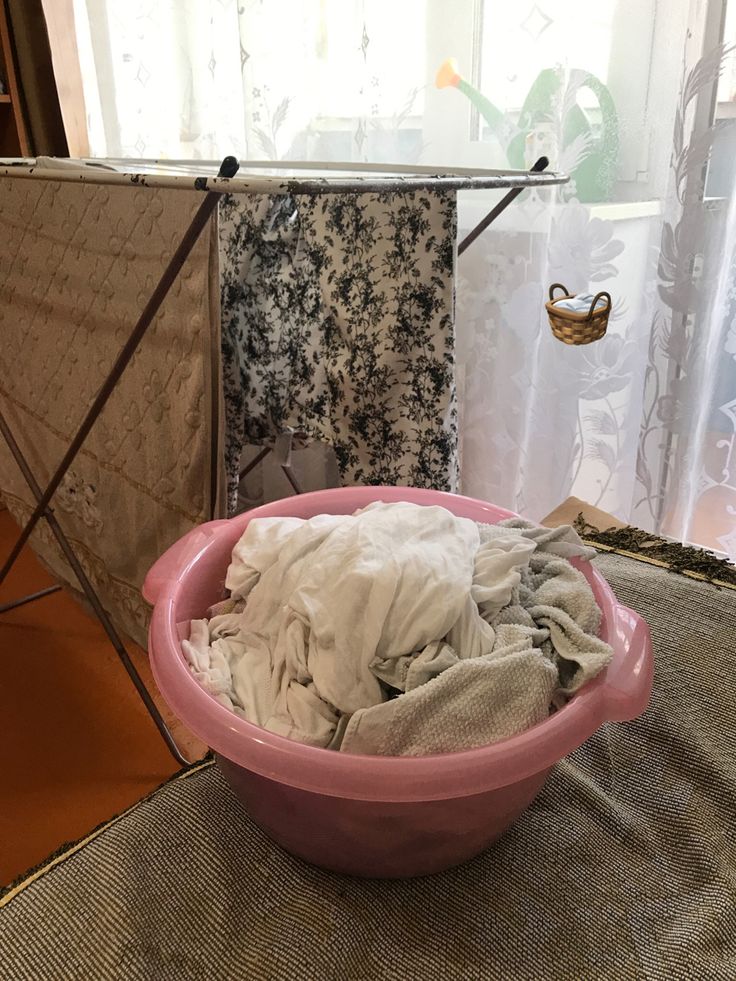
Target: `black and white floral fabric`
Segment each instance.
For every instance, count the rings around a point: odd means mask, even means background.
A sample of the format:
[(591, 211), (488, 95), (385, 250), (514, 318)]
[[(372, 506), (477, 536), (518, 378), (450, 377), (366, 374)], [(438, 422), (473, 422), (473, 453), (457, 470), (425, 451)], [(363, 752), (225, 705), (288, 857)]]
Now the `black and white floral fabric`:
[(288, 427), (334, 446), (343, 483), (394, 484), (453, 490), (457, 480), (457, 420), (454, 366), (454, 320), (453, 297), (456, 230), (455, 193), (415, 191), (307, 196), (228, 196), (220, 204), (220, 263), (227, 461), (231, 506), (236, 499), (240, 453), (245, 443), (269, 443)]

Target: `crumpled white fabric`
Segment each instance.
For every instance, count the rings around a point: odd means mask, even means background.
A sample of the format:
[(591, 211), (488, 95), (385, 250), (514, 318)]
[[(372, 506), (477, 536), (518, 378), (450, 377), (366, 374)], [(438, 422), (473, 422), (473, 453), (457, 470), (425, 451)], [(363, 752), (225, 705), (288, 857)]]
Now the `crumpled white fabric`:
[(590, 554), (571, 529), (544, 529), (516, 520), (497, 526), (481, 526), (439, 507), (376, 503), (352, 515), (320, 515), (308, 520), (293, 518), (253, 519), (235, 547), (225, 583), (232, 596), (224, 614), (192, 623), (190, 637), (181, 644), (196, 677), (222, 704), (268, 730), (314, 745), (361, 753), (422, 754), (479, 746), (519, 731), (544, 718), (557, 691), (573, 692), (610, 659), (610, 649), (595, 636), (600, 615), (586, 580), (565, 558)]

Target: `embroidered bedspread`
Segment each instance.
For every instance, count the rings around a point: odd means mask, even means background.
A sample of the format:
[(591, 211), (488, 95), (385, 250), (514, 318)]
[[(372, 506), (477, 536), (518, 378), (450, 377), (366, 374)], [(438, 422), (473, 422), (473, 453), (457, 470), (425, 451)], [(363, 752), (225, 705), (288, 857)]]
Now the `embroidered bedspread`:
[[(47, 483), (202, 198), (196, 191), (104, 186), (4, 178), (0, 182), (0, 395), (3, 411), (41, 486)], [(223, 513), (219, 483), (222, 455), (220, 430), (219, 299), (216, 259), (217, 238), (212, 224), (203, 232), (158, 315), (54, 499), (52, 504), (84, 567), (117, 625), (144, 645), (148, 611), (139, 589), (150, 565), (174, 541), (195, 525)], [(0, 438), (0, 492), (19, 523), (26, 520), (36, 504), (4, 442)], [(76, 587), (75, 578), (43, 521), (31, 539), (34, 550), (58, 579)]]

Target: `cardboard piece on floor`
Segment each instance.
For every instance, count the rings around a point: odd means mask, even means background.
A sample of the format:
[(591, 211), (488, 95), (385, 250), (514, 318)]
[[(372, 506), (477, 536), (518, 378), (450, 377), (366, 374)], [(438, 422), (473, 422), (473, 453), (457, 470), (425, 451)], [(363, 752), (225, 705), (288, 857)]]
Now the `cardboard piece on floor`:
[(567, 524), (574, 524), (579, 514), (582, 514), (586, 522), (601, 531), (611, 528), (620, 528), (625, 527), (626, 523), (621, 521), (614, 516), (574, 496), (570, 496), (542, 520), (542, 524), (548, 527), (556, 527)]

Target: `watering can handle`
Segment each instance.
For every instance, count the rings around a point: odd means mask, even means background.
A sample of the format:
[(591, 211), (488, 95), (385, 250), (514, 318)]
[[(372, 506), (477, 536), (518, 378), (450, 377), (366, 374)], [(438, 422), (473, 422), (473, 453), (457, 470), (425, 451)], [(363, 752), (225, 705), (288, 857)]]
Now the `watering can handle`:
[(550, 286), (549, 291), (549, 297), (550, 301), (554, 301), (554, 292), (556, 289), (560, 289), (565, 293), (565, 297), (569, 297), (573, 294), (570, 294), (565, 286), (559, 283), (555, 283)]

